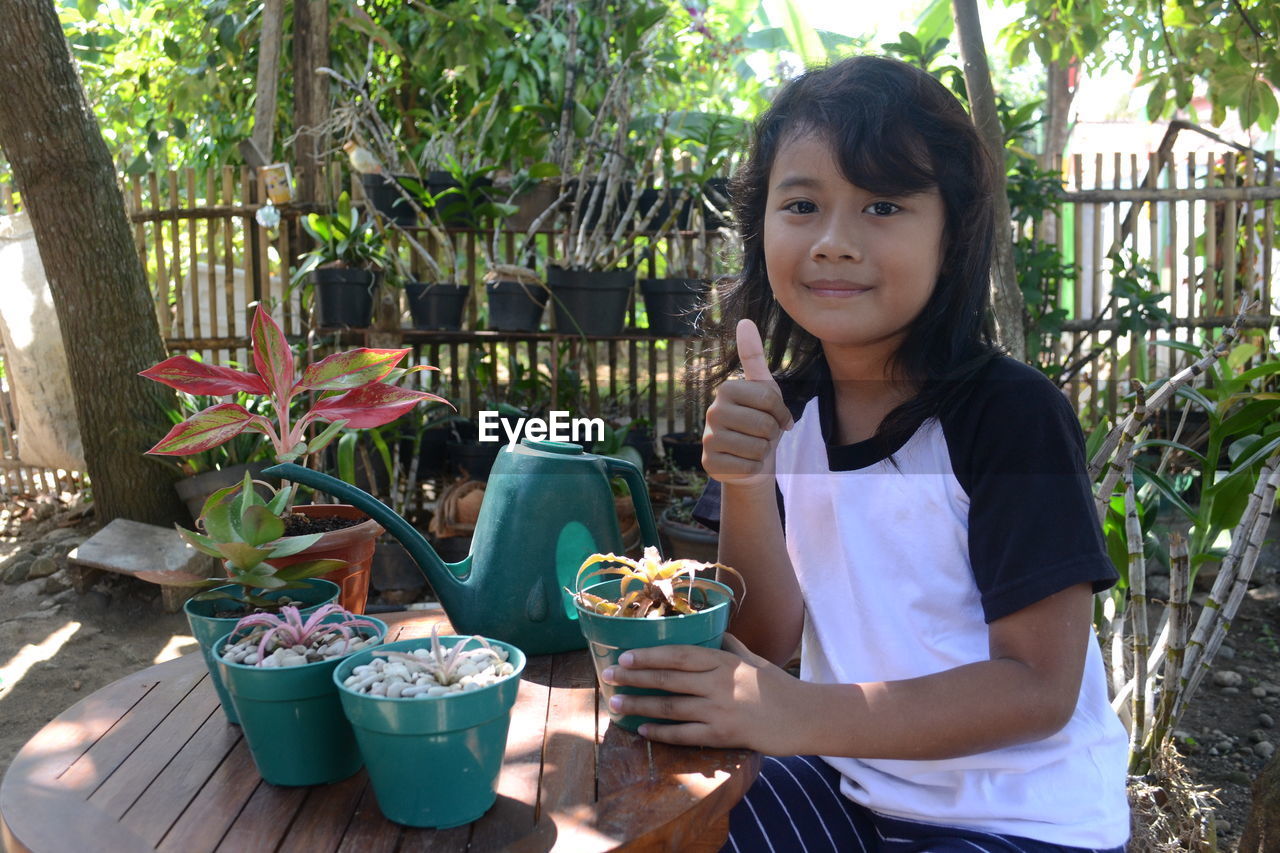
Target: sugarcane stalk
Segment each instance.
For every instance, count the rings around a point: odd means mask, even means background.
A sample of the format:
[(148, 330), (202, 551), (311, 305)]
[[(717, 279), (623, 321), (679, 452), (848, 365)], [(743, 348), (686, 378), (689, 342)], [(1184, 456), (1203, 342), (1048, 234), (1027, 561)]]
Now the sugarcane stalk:
[[(1181, 676), (1185, 684), (1177, 698), (1173, 717), (1176, 722), (1205, 674), (1211, 667), (1213, 659), (1230, 629), (1232, 620), (1247, 591), (1249, 580), (1255, 567), (1272, 515), (1277, 487), (1280, 487), (1280, 452), (1269, 458), (1251, 495), (1245, 517), (1233, 532), (1233, 542), (1218, 579), (1228, 574), (1228, 564), (1239, 553), (1238, 561), (1231, 572), (1231, 588), (1225, 604), (1216, 610), (1215, 619), (1211, 620), (1212, 634), (1197, 648), (1189, 644), (1188, 652), (1197, 656), (1183, 662)], [(1237, 536), (1243, 543), (1243, 549), (1237, 550)], [(1197, 634), (1205, 622), (1202, 614)]]
[(1132, 459), (1125, 460), (1122, 472), (1130, 599), (1132, 614), (1134, 683), (1130, 737), (1130, 756), (1136, 756), (1143, 741), (1147, 722), (1147, 656), (1149, 649), (1149, 638), (1147, 620), (1146, 573), (1141, 529), (1137, 514)]
[(1189, 559), (1187, 541), (1181, 534), (1174, 532), (1170, 538), (1170, 597), (1166, 611), (1170, 628), (1168, 654), (1165, 660), (1161, 696), (1147, 737), (1142, 746), (1142, 763), (1132, 772), (1143, 773), (1149, 769), (1153, 755), (1172, 730), (1182, 661), (1190, 615), (1188, 606), (1191, 587)]
[[(1225, 329), (1214, 347), (1193, 364), (1180, 371), (1164, 383), (1147, 389), (1147, 412), (1159, 411), (1180, 387), (1187, 384), (1203, 373), (1210, 364), (1226, 355), (1232, 343), (1237, 337), (1246, 312), (1254, 303), (1242, 306), (1232, 325)], [(1131, 422), (1136, 419), (1132, 413), (1110, 431), (1089, 464), (1088, 473), (1091, 482), (1097, 479), (1108, 459), (1113, 455), (1125, 431), (1132, 429)]]
[(1096, 509), (1099, 525), (1103, 523), (1117, 482), (1121, 479), (1126, 465), (1130, 464), (1138, 436), (1146, 431), (1145, 422), (1147, 414), (1145, 390), (1139, 382), (1131, 381), (1131, 389), (1135, 395), (1135, 406), (1131, 415), (1123, 421), (1121, 434), (1115, 451), (1106, 464), (1106, 474), (1095, 494)]

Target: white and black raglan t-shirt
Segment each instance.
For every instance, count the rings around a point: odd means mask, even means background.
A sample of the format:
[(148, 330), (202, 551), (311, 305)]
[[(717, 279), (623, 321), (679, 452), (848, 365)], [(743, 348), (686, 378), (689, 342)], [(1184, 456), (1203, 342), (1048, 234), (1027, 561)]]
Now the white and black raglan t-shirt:
[[(1075, 584), (1092, 583), (1095, 592), (1111, 586), (1117, 577), (1105, 551), (1085, 470), (1083, 440), (1075, 414), (1058, 389), (1037, 371), (1011, 359), (998, 357), (986, 366), (953, 409), (923, 423), (889, 458), (875, 440), (836, 447), (831, 380), (819, 376), (802, 395), (787, 394), (797, 424), (780, 438), (777, 466), (787, 548), (806, 602), (800, 677), (823, 684), (909, 679), (989, 659), (988, 624)], [(1035, 742), (947, 760), (879, 760), (826, 757), (844, 775), (843, 792), (856, 802), (888, 815), (1090, 849), (1123, 845), (1130, 830), (1125, 788), (1127, 736), (1108, 701), (1099, 644), (1090, 642), (1076, 711), (1062, 731)]]

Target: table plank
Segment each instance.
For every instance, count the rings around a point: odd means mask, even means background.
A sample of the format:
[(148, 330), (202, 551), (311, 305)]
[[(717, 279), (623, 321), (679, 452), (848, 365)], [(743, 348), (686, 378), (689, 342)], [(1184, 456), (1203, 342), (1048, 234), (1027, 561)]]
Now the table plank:
[(214, 850), (261, 781), (246, 744), (242, 737), (218, 766), (178, 820), (162, 839), (159, 849), (171, 853), (192, 853)]
[(144, 671), (149, 678), (140, 679), (139, 688), (144, 694), (110, 728), (110, 738), (100, 737), (59, 777), (60, 786), (67, 790), (82, 790), (86, 797), (94, 791), (130, 756), (160, 722), (168, 716), (206, 674), (204, 667), (192, 667), (189, 662), (179, 663), (183, 658)]
[(218, 698), (210, 691), (199, 691), (193, 689), (151, 730), (138, 746), (89, 797), (91, 803), (116, 818), (120, 818), (192, 738), (203, 724), (218, 708)]
[(308, 793), (308, 789), (303, 787), (280, 787), (271, 785), (259, 779), (259, 784), (215, 850), (227, 853), (244, 853), (248, 851), (268, 851), (276, 849), (288, 831), (292, 822)]
[(528, 659), (513, 709), (502, 770), (497, 783), (498, 799), (492, 809), (474, 825), (471, 843), (474, 850), (499, 850), (524, 838), (534, 831), (539, 782), (542, 771), (542, 752), (547, 722), (547, 711), (551, 688), (551, 657)]
[(578, 851), (609, 849), (616, 845), (617, 839), (599, 834), (593, 826), (595, 799), (597, 693), (595, 670), (588, 654), (558, 655), (553, 658), (551, 690), (543, 752), (543, 767), (537, 814), (538, 821), (554, 820), (556, 828), (555, 849)]
[(378, 808), (372, 786), (368, 782), (367, 774), (363, 771), (356, 776), (364, 780), (365, 785), (354, 813), (338, 848), (338, 853), (394, 853), (399, 843), (401, 828), (383, 817)]
[(345, 780), (309, 789), (309, 794), (295, 817), (286, 837), (279, 848), (280, 853), (322, 853), (336, 850), (357, 808), (368, 782), (366, 773), (362, 770)]
[(210, 712), (198, 731), (125, 813), (121, 822), (132, 829), (152, 845), (157, 846), (199, 792), (211, 775), (241, 739), (240, 729), (228, 723), (209, 682), (205, 680), (201, 684), (211, 702)]

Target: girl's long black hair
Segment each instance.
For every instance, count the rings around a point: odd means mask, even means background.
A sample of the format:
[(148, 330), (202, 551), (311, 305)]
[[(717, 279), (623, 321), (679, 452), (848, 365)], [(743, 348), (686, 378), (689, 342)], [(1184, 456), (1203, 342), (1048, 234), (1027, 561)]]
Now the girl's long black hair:
[(779, 379), (807, 377), (822, 360), (821, 342), (792, 321), (773, 298), (765, 267), (763, 232), (770, 173), (780, 144), (800, 134), (814, 133), (830, 142), (844, 178), (875, 194), (902, 195), (937, 187), (945, 205), (944, 254), (936, 287), (893, 358), (893, 373), (917, 384), (919, 393), (886, 416), (875, 437), (884, 444), (895, 448), (924, 420), (946, 409), (980, 369), (1000, 352), (993, 342), (988, 311), (988, 282), (994, 242), (992, 165), (972, 120), (954, 96), (940, 82), (913, 66), (884, 57), (858, 56), (805, 74), (788, 83), (756, 122), (749, 154), (731, 181), (730, 192), (742, 239), (742, 270), (739, 278), (720, 284), (721, 323), (715, 328), (720, 348), (707, 380), (714, 387), (740, 367), (734, 332), (738, 319), (751, 318), (761, 331), (770, 368)]

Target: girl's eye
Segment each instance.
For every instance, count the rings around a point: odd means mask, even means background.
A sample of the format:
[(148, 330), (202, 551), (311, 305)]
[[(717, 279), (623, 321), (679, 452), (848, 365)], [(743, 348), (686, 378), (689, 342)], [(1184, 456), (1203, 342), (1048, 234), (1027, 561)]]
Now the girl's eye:
[(807, 214), (815, 212), (817, 209), (815, 204), (810, 201), (804, 200), (799, 200), (788, 203), (783, 209), (789, 212), (801, 214)]
[(899, 206), (890, 202), (882, 201), (873, 203), (866, 209), (877, 216), (889, 216), (901, 210)]

